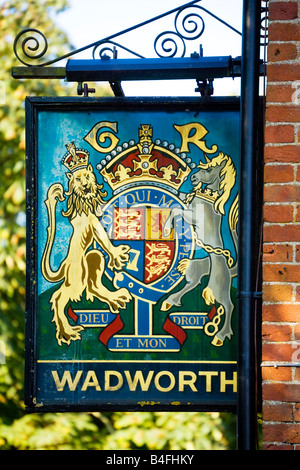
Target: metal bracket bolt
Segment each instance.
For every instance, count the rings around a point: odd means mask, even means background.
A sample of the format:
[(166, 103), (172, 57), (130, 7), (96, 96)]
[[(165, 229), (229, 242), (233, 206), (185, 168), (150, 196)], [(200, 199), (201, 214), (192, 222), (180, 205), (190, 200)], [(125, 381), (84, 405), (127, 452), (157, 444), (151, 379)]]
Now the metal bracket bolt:
[(213, 83), (213, 79), (209, 79), (209, 80), (206, 79), (202, 81), (196, 80), (197, 84), (197, 88), (195, 88), (195, 92), (200, 92), (201, 96), (205, 97), (212, 96), (214, 92)]
[(95, 93), (95, 88), (89, 88), (87, 84), (78, 83), (77, 90), (77, 94), (80, 95), (84, 95), (84, 97), (88, 97), (89, 93)]

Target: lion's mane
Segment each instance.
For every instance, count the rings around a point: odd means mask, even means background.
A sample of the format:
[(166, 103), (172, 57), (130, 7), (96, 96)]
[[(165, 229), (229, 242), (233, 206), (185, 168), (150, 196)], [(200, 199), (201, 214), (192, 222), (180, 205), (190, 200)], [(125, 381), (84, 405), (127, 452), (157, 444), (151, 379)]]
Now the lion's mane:
[(94, 173), (90, 171), (91, 179), (90, 192), (85, 195), (81, 189), (77, 187), (74, 177), (69, 180), (69, 184), (68, 191), (64, 194), (69, 197), (67, 201), (67, 210), (62, 212), (63, 216), (67, 217), (71, 220), (78, 215), (80, 216), (84, 212), (87, 216), (91, 212), (99, 217), (102, 214), (101, 207), (105, 202), (103, 198), (107, 195), (106, 191), (102, 191), (103, 185), (97, 183)]

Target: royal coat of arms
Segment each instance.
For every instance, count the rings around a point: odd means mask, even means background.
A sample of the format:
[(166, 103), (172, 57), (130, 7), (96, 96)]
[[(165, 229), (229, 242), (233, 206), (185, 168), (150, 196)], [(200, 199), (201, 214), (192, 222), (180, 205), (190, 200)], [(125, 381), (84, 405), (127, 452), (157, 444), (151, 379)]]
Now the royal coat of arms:
[[(52, 345), (48, 351), (40, 347), (40, 356), (47, 359), (50, 350), (53, 357), (63, 351), (63, 357), (69, 362), (78, 356), (92, 362), (128, 358), (129, 363), (137, 361), (175, 362), (179, 356), (181, 361), (192, 362), (191, 352), (196, 346), (201, 360), (201, 351), (205, 349), (202, 362), (209, 364), (211, 358), (227, 358), (232, 359), (232, 354), (227, 352), (236, 339), (235, 317), (237, 262), (238, 214), (237, 168), (238, 156), (225, 140), (219, 144), (206, 113), (192, 119), (188, 112), (181, 120), (162, 112), (163, 124), (150, 114), (146, 122), (144, 113), (132, 121), (110, 116), (106, 120), (101, 112), (101, 119), (87, 120), (78, 127), (63, 129), (59, 139), (61, 153), (53, 155), (56, 171), (44, 178), (41, 193), (46, 194), (38, 209), (44, 220), (39, 223), (40, 245), (39, 308), (43, 315), (42, 324)], [(55, 370), (52, 375), (56, 385), (62, 382)], [(89, 375), (89, 387), (97, 382)], [(230, 130), (232, 141), (236, 120)], [(227, 135), (218, 129), (217, 135)], [(195, 374), (188, 371), (182, 374)]]

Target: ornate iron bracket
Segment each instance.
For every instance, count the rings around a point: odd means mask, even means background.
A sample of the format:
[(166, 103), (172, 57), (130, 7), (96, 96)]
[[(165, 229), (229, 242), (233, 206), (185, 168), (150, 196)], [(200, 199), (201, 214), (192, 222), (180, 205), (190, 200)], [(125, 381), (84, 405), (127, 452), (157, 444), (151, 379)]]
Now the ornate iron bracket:
[[(198, 40), (203, 34), (205, 29), (205, 22), (201, 14), (205, 13), (241, 37), (242, 33), (226, 22), (205, 8), (196, 4), (203, 0), (193, 0), (186, 4), (119, 32), (88, 45), (72, 51), (57, 58), (49, 60), (44, 60), (48, 49), (48, 43), (45, 35), (36, 29), (25, 29), (16, 36), (13, 47), (15, 55), (25, 67), (12, 67), (12, 76), (16, 78), (63, 78), (69, 81), (68, 72), (68, 64), (75, 61), (69, 59), (73, 56), (92, 48), (92, 60), (86, 62), (86, 69), (93, 62), (103, 65), (107, 62), (118, 60), (119, 66), (118, 52), (123, 51), (135, 58), (130, 60), (154, 60), (147, 59), (137, 52), (131, 50), (119, 43), (115, 39), (168, 16), (175, 15), (173, 30), (165, 31), (159, 34), (154, 41), (154, 50), (159, 59), (167, 59), (184, 58), (187, 50), (186, 42)], [(197, 89), (203, 95), (210, 95), (213, 91), (212, 82), (214, 78), (209, 71), (206, 77), (195, 77), (198, 85)], [(116, 96), (124, 96), (120, 81), (125, 78), (116, 79), (112, 77), (104, 80), (109, 82)], [(103, 81), (102, 67), (99, 65), (99, 72), (96, 78), (87, 76), (84, 81)], [(67, 67), (51, 67), (55, 64), (67, 59)], [(86, 95), (92, 91), (79, 85), (79, 93)], [(228, 70), (224, 76), (238, 76), (234, 70)], [(74, 80), (81, 84), (83, 80), (79, 78)], [(200, 57), (204, 56), (200, 45)], [(139, 76), (130, 79), (139, 80)]]
[[(240, 32), (232, 26), (203, 7), (195, 4), (202, 0), (194, 0), (182, 6), (181, 6), (129, 28), (93, 43), (68, 53), (60, 57), (40, 63), (34, 62), (45, 56), (48, 49), (48, 43), (46, 37), (39, 31), (35, 29), (26, 29), (20, 32), (16, 37), (14, 43), (14, 52), (19, 61), (25, 65), (30, 67), (35, 65), (39, 67), (48, 66), (75, 55), (88, 49), (92, 49), (92, 55), (95, 60), (97, 49), (99, 52), (99, 58), (104, 58), (107, 53), (111, 54), (113, 58), (117, 58), (117, 47), (126, 51), (136, 57), (143, 58), (141, 54), (131, 50), (114, 41), (114, 39), (125, 34), (147, 25), (172, 14), (176, 13), (174, 21), (174, 30), (166, 31), (159, 34), (154, 41), (154, 49), (158, 57), (172, 57), (179, 56), (184, 57), (186, 52), (186, 41), (198, 39), (203, 34), (205, 27), (205, 23), (200, 13), (204, 12), (219, 22), (223, 24), (241, 36)], [(181, 55), (179, 48), (181, 48)]]

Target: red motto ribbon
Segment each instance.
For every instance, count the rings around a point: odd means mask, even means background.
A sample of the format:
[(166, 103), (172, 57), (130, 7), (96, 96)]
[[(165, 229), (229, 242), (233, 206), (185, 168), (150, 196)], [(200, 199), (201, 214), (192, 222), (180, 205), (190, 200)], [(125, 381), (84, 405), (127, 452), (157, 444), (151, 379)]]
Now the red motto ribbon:
[(167, 318), (163, 326), (163, 329), (172, 336), (176, 338), (179, 342), (181, 346), (182, 346), (185, 341), (187, 336), (185, 332), (181, 327), (177, 325), (167, 317)]
[[(105, 327), (99, 336), (99, 340), (106, 346), (107, 346), (109, 339), (121, 330), (125, 326), (119, 314), (117, 314), (114, 320)], [(185, 332), (181, 327), (176, 325), (168, 316), (163, 326), (164, 331), (172, 336), (177, 339), (181, 346), (182, 346), (185, 341), (187, 336)], [(71, 319), (76, 323), (78, 322), (78, 317), (70, 305), (68, 308), (68, 314)]]
[(99, 336), (99, 340), (106, 346), (110, 338), (116, 334), (118, 332), (124, 327), (124, 324), (119, 314), (117, 314), (115, 319), (110, 323), (106, 326)]

